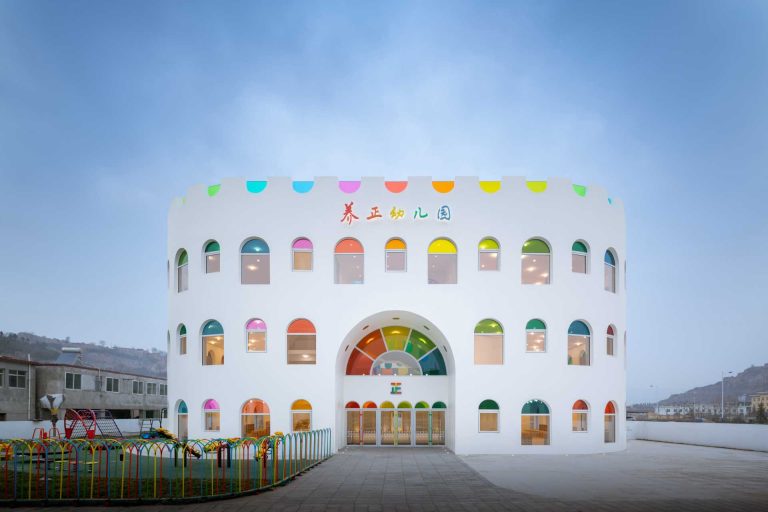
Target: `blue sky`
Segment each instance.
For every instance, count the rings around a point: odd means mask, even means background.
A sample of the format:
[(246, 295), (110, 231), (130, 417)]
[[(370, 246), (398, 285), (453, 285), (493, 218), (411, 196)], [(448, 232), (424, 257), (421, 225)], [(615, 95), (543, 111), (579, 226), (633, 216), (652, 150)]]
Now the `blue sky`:
[(768, 2), (348, 2), (51, 2), (3, 0), (0, 7), (0, 329), (122, 345), (164, 348), (165, 329), (165, 221), (169, 201), (195, 183), (217, 184), (221, 177), (287, 175), (306, 179), (316, 175), (403, 177), (422, 174), (438, 177), (522, 175), (534, 178), (565, 176), (577, 183), (598, 183), (627, 205), (629, 252), (629, 401), (652, 399), (719, 379), (720, 372), (768, 362), (768, 335), (763, 327), (768, 311)]

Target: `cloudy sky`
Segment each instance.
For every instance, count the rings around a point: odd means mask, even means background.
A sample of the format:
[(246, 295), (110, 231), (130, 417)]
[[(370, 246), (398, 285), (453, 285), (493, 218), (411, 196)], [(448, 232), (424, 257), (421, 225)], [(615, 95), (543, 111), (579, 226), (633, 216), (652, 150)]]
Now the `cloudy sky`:
[(564, 175), (577, 183), (599, 184), (625, 202), (628, 220), (629, 268), (629, 401), (653, 399), (719, 379), (720, 372), (768, 362), (768, 258), (768, 3), (762, 1), (710, 2), (307, 2), (103, 2), (2, 0), (0, 10), (0, 329), (114, 344), (165, 348), (165, 219), (169, 202), (195, 183), (212, 184), (227, 176), (387, 176), (431, 175), (435, 177), (523, 175), (533, 179)]

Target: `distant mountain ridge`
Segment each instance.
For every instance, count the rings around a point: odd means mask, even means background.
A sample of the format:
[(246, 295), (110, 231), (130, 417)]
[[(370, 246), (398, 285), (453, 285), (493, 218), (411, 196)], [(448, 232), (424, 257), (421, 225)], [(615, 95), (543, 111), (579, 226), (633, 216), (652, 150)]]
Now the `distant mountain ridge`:
[[(753, 366), (733, 376), (726, 376), (724, 384), (725, 401), (733, 403), (737, 401), (739, 396), (743, 395), (747, 396), (761, 392), (768, 392), (768, 363), (761, 366)], [(676, 404), (705, 403), (720, 403), (721, 397), (721, 381), (705, 386), (694, 388), (683, 393), (674, 394), (658, 403), (667, 405)]]
[(166, 359), (167, 355), (164, 351), (150, 350), (114, 346), (108, 347), (104, 341), (98, 344), (71, 342), (67, 339), (55, 339), (24, 332), (16, 333), (0, 332), (0, 354), (21, 359), (27, 359), (28, 353), (32, 361), (41, 362), (55, 362), (64, 347), (81, 347), (83, 365), (109, 370), (131, 373), (148, 376), (166, 378)]

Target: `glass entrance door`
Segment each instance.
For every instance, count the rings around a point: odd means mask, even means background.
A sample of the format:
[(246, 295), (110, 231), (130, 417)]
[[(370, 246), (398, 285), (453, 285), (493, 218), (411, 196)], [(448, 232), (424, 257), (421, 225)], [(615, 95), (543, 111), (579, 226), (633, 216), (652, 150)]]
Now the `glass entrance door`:
[(409, 410), (398, 410), (396, 414), (397, 421), (396, 422), (396, 430), (397, 434), (396, 439), (396, 445), (411, 445), (411, 424), (412, 412)]
[(430, 430), (429, 419), (430, 411), (417, 409), (415, 412), (415, 444), (421, 446), (430, 444)]
[(431, 445), (445, 445), (445, 410), (431, 410)]
[(377, 431), (376, 410), (366, 409), (362, 411), (362, 445), (377, 445)]
[(397, 418), (396, 411), (392, 410), (380, 410), (380, 437), (381, 435), (380, 443), (384, 446), (391, 446), (396, 444), (396, 439), (395, 434), (397, 430)]
[(347, 418), (347, 445), (355, 445), (362, 444), (361, 425), (362, 416), (359, 410), (347, 410), (346, 414)]

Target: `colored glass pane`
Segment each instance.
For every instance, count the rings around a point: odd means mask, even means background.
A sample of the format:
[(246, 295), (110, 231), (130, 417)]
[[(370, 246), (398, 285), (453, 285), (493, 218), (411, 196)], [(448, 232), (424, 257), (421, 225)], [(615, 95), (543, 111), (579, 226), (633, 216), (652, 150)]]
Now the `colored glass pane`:
[(292, 249), (308, 250), (312, 250), (313, 246), (312, 242), (306, 238), (300, 238), (293, 242)]
[(435, 344), (427, 337), (418, 331), (412, 330), (407, 344), (405, 350), (408, 353), (418, 360), (430, 351), (435, 348)]
[(308, 401), (303, 399), (300, 399), (295, 401), (292, 405), (291, 410), (312, 410), (312, 406), (311, 405)]
[(269, 414), (270, 411), (268, 405), (263, 401), (259, 399), (250, 399), (243, 405), (242, 410), (242, 414)]
[(407, 401), (403, 401), (399, 403), (397, 407), (399, 409), (409, 409), (413, 408), (411, 403)]
[(588, 253), (588, 250), (586, 246), (583, 242), (575, 241), (572, 246), (572, 251), (575, 252), (584, 253)]
[(259, 238), (255, 238), (245, 243), (242, 248), (241, 253), (246, 254), (269, 254), (269, 248), (266, 242)]
[(218, 184), (217, 185), (213, 185), (208, 187), (207, 191), (209, 196), (212, 197), (216, 195), (220, 190), (222, 185)]
[(495, 239), (491, 238), (485, 238), (479, 242), (479, 250), (494, 250), (498, 251), (500, 248), (499, 243)]
[(187, 334), (187, 330), (184, 324), (181, 324), (180, 328), (179, 329), (179, 335), (183, 336)]
[(544, 322), (538, 319), (531, 319), (526, 325), (526, 330), (545, 330), (546, 328)]
[(365, 253), (362, 244), (357, 240), (353, 238), (346, 238), (337, 243), (335, 250), (335, 254), (360, 254)]
[(611, 251), (607, 250), (605, 253), (604, 261), (608, 264), (614, 266), (615, 266), (615, 259)]
[(547, 243), (542, 240), (538, 239), (530, 239), (523, 244), (522, 252), (525, 254), (550, 254), (550, 249)]
[(581, 400), (577, 400), (574, 404), (573, 406), (573, 410), (581, 410), (586, 411), (589, 409), (588, 406), (585, 401)]
[(544, 192), (547, 187), (547, 181), (529, 181), (525, 183), (529, 190), (536, 193)]
[(266, 331), (266, 325), (264, 321), (260, 319), (256, 318), (249, 321), (246, 326), (246, 329), (250, 331)]
[(427, 409), (429, 408), (429, 404), (426, 402), (422, 401), (415, 403), (415, 408), (420, 409)]
[(180, 414), (188, 414), (188, 410), (187, 405), (184, 401), (181, 401), (178, 406), (177, 412)]
[(389, 327), (385, 327), (381, 329), (385, 339), (388, 350), (404, 350), (408, 337), (410, 333), (410, 329), (402, 326), (391, 326)]
[(350, 409), (359, 409), (360, 407), (360, 406), (357, 402), (353, 401), (349, 401), (345, 406), (345, 408)]
[(479, 185), (482, 190), (487, 193), (494, 193), (500, 190), (501, 186), (501, 181), (479, 181)]
[(209, 411), (214, 410), (218, 410), (220, 409), (219, 405), (217, 401), (213, 399), (210, 399), (205, 401), (204, 406), (204, 410)]
[(315, 181), (292, 181), (292, 186), (295, 192), (300, 193), (306, 193), (310, 191), (313, 187)]
[(440, 193), (447, 193), (453, 190), (455, 183), (454, 181), (433, 181), (432, 184), (434, 190)]
[(585, 196), (587, 191), (587, 187), (582, 185), (578, 185), (574, 184), (573, 187), (574, 192), (578, 194), (579, 196), (583, 197)]
[(522, 410), (522, 414), (549, 414), (549, 409), (547, 405), (543, 402), (539, 400), (530, 400), (524, 404)]
[(287, 330), (288, 334), (315, 334), (316, 330), (312, 322), (306, 319), (295, 319), (289, 326)]
[(184, 265), (188, 263), (188, 256), (186, 251), (184, 250), (179, 254), (178, 263), (179, 266)]
[(501, 325), (495, 320), (491, 319), (485, 319), (478, 322), (473, 333), (478, 334), (503, 334), (503, 329)]
[(394, 409), (395, 407), (393, 403), (389, 401), (385, 401), (381, 403), (380, 408), (385, 409)]
[(366, 401), (363, 407), (363, 408), (370, 409), (376, 409), (377, 407), (376, 403), (371, 401)]
[(479, 408), (481, 410), (499, 410), (499, 407), (496, 401), (490, 399), (486, 399), (480, 403)]
[(205, 324), (203, 331), (203, 336), (216, 335), (222, 335), (224, 334), (222, 325), (218, 321), (212, 320)]
[(388, 191), (394, 193), (399, 193), (403, 191), (407, 188), (408, 182), (406, 181), (386, 181), (385, 186)]
[(356, 192), (361, 187), (361, 181), (339, 181), (338, 183), (339, 189), (343, 192), (348, 194)]
[(440, 351), (436, 349), (431, 352), (420, 360), (419, 363), (421, 367), (423, 375), (447, 375), (446, 367), (444, 359)]
[(614, 414), (616, 413), (614, 403), (612, 402), (608, 402), (606, 405), (605, 410), (605, 414)]
[(246, 187), (247, 191), (251, 193), (259, 193), (263, 191), (267, 186), (268, 181), (246, 181)]
[(219, 243), (215, 241), (211, 241), (206, 245), (205, 250), (206, 253), (215, 252), (219, 252), (220, 250), (220, 245)]
[(392, 238), (386, 243), (385, 250), (406, 250), (406, 246), (405, 242), (401, 239), (397, 238)]
[(445, 403), (441, 401), (437, 401), (439, 402), (435, 402), (432, 407), (434, 409), (445, 409), (447, 408)]
[(456, 245), (451, 241), (447, 239), (443, 238), (438, 238), (432, 242), (429, 246), (428, 251), (429, 254), (456, 254), (457, 250)]
[(615, 336), (613, 335), (615, 334), (613, 326), (609, 325), (607, 329), (607, 334), (611, 336)]
[(568, 330), (568, 335), (576, 335), (589, 336), (590, 332), (589, 328), (584, 322), (580, 321), (575, 321), (571, 323), (571, 324)]
[(373, 359), (375, 359), (383, 353), (387, 351), (387, 348), (385, 344), (380, 330), (376, 330), (371, 333), (360, 341), (357, 345), (358, 348), (367, 354)]
[(371, 367), (373, 363), (373, 360), (367, 356), (361, 351), (355, 347), (351, 353), (348, 360), (346, 370), (346, 375), (371, 375)]

